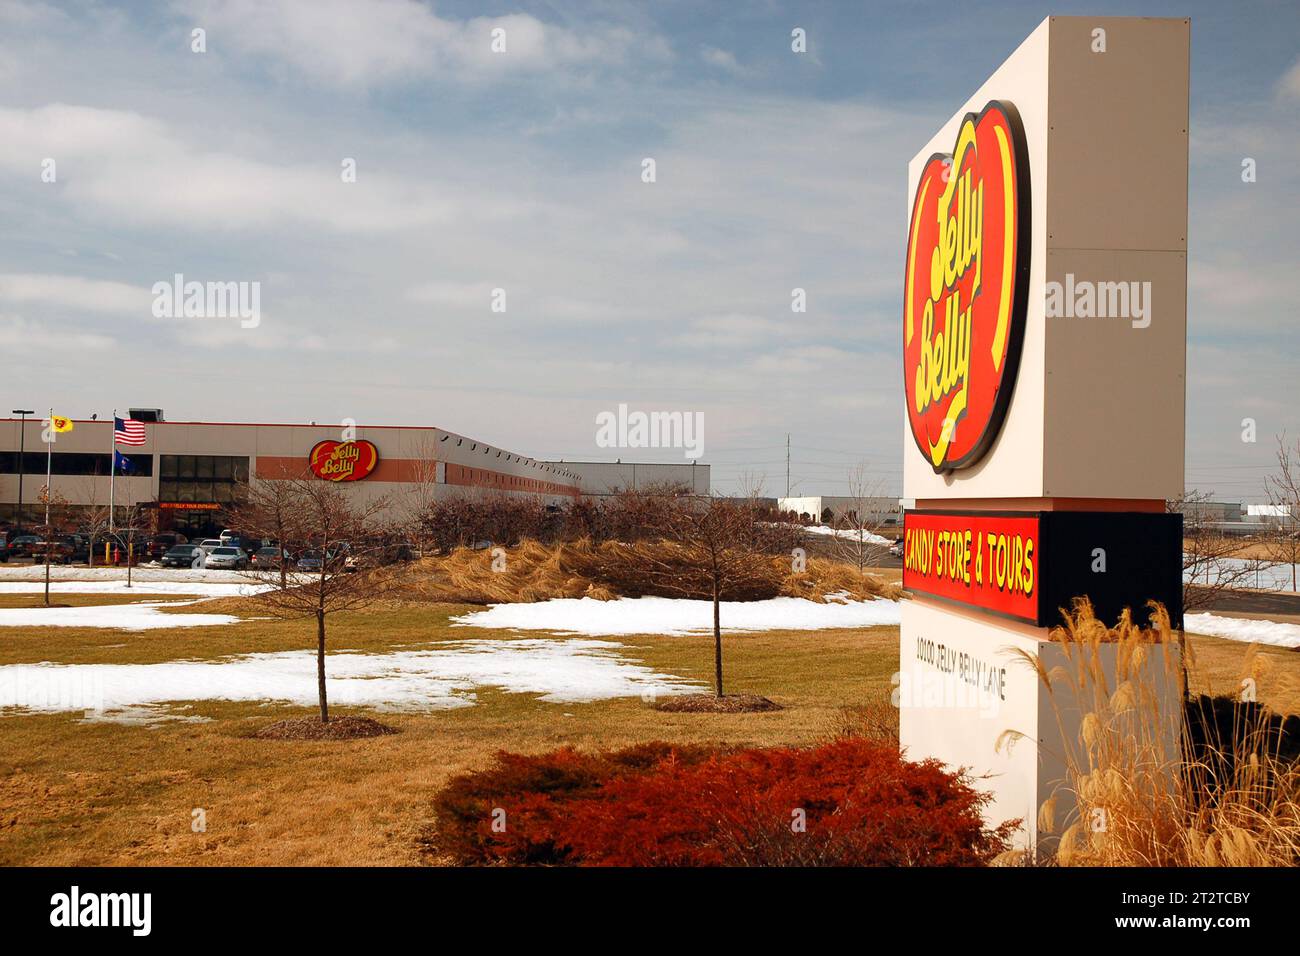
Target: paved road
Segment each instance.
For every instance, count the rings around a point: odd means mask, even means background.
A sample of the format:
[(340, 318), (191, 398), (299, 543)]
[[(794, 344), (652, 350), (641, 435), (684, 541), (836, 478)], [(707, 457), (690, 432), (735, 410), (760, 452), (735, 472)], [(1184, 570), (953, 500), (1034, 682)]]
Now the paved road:
[(1257, 616), (1280, 621), (1290, 620), (1300, 622), (1300, 595), (1293, 592), (1255, 591), (1223, 591), (1213, 597), (1208, 605), (1196, 608), (1196, 610), (1206, 610), (1253, 617)]

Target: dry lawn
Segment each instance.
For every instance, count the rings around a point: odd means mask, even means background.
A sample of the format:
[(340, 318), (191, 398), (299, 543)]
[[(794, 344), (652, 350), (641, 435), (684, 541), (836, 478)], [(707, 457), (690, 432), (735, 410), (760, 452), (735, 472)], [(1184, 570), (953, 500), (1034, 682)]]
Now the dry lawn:
[[(689, 548), (672, 541), (604, 542), (599, 544), (583, 539), (548, 546), (529, 539), (495, 557), (491, 550), (456, 549), (449, 556), (425, 559), (416, 565), (416, 591), (427, 600), (476, 603), (530, 602), (559, 598), (592, 598), (604, 601), (622, 596), (710, 597), (710, 581)], [(789, 556), (755, 557), (749, 564), (747, 580), (732, 585), (743, 592), (723, 598), (748, 600), (781, 595), (821, 601), (829, 594), (846, 594), (854, 598), (897, 597), (901, 589), (874, 570), (862, 574), (849, 564), (824, 558), (808, 557), (804, 570), (795, 573)], [(673, 583), (671, 590), (661, 590), (659, 578), (669, 578)]]
[[(395, 865), (423, 863), (431, 794), (451, 775), (484, 766), (496, 749), (535, 752), (566, 745), (610, 749), (654, 739), (756, 745), (809, 743), (841, 732), (848, 708), (870, 708), (877, 716), (898, 662), (898, 629), (750, 633), (723, 638), (728, 691), (766, 695), (784, 708), (767, 714), (666, 714), (635, 698), (583, 704), (546, 704), (526, 695), (479, 689), (477, 706), (417, 715), (338, 710), (377, 717), (402, 731), (395, 736), (332, 742), (250, 739), (248, 734), (278, 719), (311, 714), (305, 708), (198, 701), (186, 713), (209, 720), (148, 726), (81, 722), (79, 714), (0, 716), (0, 864), (79, 865)], [(151, 662), (313, 647), (313, 623), (262, 619), (231, 626), (127, 632), (98, 629), (0, 629), (0, 662)], [(331, 630), (330, 648), (378, 651), (444, 640), (518, 637), (508, 632), (450, 627), (448, 619), (468, 606), (420, 602), (390, 604), (340, 616)], [(711, 639), (704, 637), (619, 638), (627, 655), (664, 672), (708, 682), (712, 671)], [(1268, 673), (1260, 681), (1260, 699), (1281, 711), (1300, 711), (1300, 654), (1267, 648)], [(1221, 693), (1238, 687), (1244, 646), (1210, 638), (1192, 638), (1204, 676)], [(256, 607), (242, 598), (205, 602), (201, 609), (258, 615)], [(191, 824), (197, 808), (206, 816), (206, 832), (194, 832)], [(82, 595), (78, 604), (117, 599)]]
[[(174, 594), (151, 594), (146, 591), (134, 594), (70, 594), (55, 590), (50, 594), (50, 606), (71, 607), (114, 605), (151, 601), (175, 601), (179, 598)], [(24, 608), (45, 606), (44, 593), (0, 593), (0, 608)]]
[[(768, 714), (663, 714), (637, 698), (575, 705), (543, 703), (524, 695), (480, 689), (477, 706), (417, 715), (373, 714), (402, 732), (394, 736), (342, 742), (254, 740), (245, 735), (278, 719), (312, 713), (304, 708), (196, 701), (187, 712), (211, 721), (147, 726), (80, 722), (80, 714), (0, 716), (0, 864), (81, 865), (294, 865), (419, 864), (431, 795), (450, 775), (485, 765), (494, 750), (539, 751), (561, 746), (617, 747), (653, 739), (748, 744), (805, 743), (826, 737), (842, 705), (879, 699), (897, 666), (897, 628), (819, 632), (773, 632), (724, 638), (729, 688), (771, 697), (786, 709)], [(0, 662), (148, 662), (311, 647), (313, 624), (263, 620), (228, 626), (134, 632), (71, 628), (0, 630)], [(375, 651), (441, 640), (513, 637), (508, 632), (451, 628), (447, 619), (467, 607), (418, 603), (340, 615), (330, 646)], [(712, 670), (711, 638), (647, 636), (622, 640), (627, 655), (668, 673), (708, 681)], [(235, 610), (239, 598), (203, 604), (204, 609)], [(194, 809), (206, 814), (206, 832), (191, 831)]]

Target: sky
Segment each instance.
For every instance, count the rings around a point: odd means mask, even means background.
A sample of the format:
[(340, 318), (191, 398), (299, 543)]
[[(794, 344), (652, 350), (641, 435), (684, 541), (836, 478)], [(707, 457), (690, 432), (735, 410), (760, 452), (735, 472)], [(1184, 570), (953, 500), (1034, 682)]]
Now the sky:
[[(598, 448), (596, 416), (619, 409), (703, 413), (704, 455), (720, 492), (761, 481), (769, 494), (785, 494), (788, 432), (793, 494), (843, 494), (857, 465), (890, 493), (900, 493), (903, 443), (899, 319), (908, 204), (906, 162), (1048, 13), (1192, 16), (1187, 485), (1229, 500), (1259, 500), (1279, 432), (1300, 436), (1297, 201), (1300, 197), (1300, 3), (1092, 3), (1082, 10), (1036, 3), (417, 2), (413, 0), (179, 0), (169, 3), (0, 3), (0, 349), (11, 404), (81, 418), (129, 407), (162, 407), (170, 420), (438, 425), (535, 458), (683, 460), (683, 451)], [(155, 316), (153, 286), (180, 273), (187, 281), (258, 283), (259, 320)], [(793, 288), (806, 290), (807, 312), (791, 312)], [(1257, 181), (1242, 183), (1242, 158), (1256, 160)], [(791, 51), (792, 29), (806, 31), (807, 52)], [(1245, 418), (1255, 420), (1257, 442), (1241, 440)], [(495, 28), (504, 29), (505, 53), (490, 49)], [(655, 182), (643, 182), (644, 159), (655, 160)]]

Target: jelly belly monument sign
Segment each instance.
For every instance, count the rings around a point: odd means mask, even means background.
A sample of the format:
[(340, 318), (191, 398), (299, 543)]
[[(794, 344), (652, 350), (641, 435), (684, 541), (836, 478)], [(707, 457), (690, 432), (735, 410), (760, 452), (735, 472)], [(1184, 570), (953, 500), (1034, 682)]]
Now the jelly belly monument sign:
[[(1039, 807), (1055, 793), (1060, 821), (1063, 738), (1078, 732), (1053, 706), (1028, 658), (1049, 669), (1062, 659), (1048, 632), (1076, 597), (1088, 597), (1101, 620), (1114, 624), (1125, 608), (1145, 622), (1148, 600), (1164, 603), (1175, 626), (1182, 619), (1181, 517), (1164, 506), (1183, 491), (1185, 385), (1189, 22), (1183, 19), (1052, 17), (1044, 21), (917, 153), (909, 165), (907, 243), (903, 266), (904, 497), (914, 503), (904, 518), (904, 601), (900, 650), (900, 736), (909, 759), (933, 758), (970, 769), (994, 798), (985, 813), (991, 822), (1022, 819), (1021, 846), (1051, 849), (1052, 835), (1038, 830)], [(1022, 735), (1014, 748), (999, 744), (1008, 730)], [(1065, 288), (1082, 308), (1061, 308)]]
[[(993, 441), (1006, 410), (1019, 361), (1028, 283), (1029, 180), (1019, 117), (1013, 105), (992, 101), (978, 114), (964, 116), (952, 154), (935, 153), (927, 160), (914, 198), (908, 244), (904, 310), (904, 365), (909, 424), (918, 447), (938, 472), (960, 468), (978, 459)], [(964, 426), (958, 434), (954, 424), (960, 419)]]

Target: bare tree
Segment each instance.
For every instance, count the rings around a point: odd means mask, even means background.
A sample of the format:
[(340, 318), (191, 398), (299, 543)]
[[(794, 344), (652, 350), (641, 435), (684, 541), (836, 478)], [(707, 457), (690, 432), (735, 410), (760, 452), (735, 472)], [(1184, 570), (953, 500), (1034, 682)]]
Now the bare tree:
[(888, 552), (889, 541), (880, 534), (886, 520), (892, 511), (884, 494), (885, 487), (883, 481), (871, 478), (866, 462), (861, 462), (849, 470), (848, 489), (849, 506), (833, 529), (834, 534), (832, 550), (839, 559), (855, 566), (860, 574), (868, 567), (875, 567)]
[(724, 697), (720, 605), (723, 600), (743, 598), (754, 583), (769, 580), (771, 573), (771, 560), (763, 550), (763, 530), (747, 501), (716, 497), (693, 496), (678, 501), (677, 506), (665, 512), (664, 536), (680, 545), (675, 552), (664, 556), (664, 566), (647, 568), (649, 575), (656, 578), (660, 591), (681, 593), (693, 597), (698, 593), (700, 574), (704, 579), (712, 601), (715, 668), (715, 696)]
[(42, 487), (39, 496), (39, 503), (44, 506), (44, 522), (40, 525), (44, 555), (44, 605), (50, 606), (50, 567), (56, 547), (56, 534), (59, 528), (66, 528), (69, 520), (69, 507), (66, 499), (58, 492), (51, 492), (47, 485)]
[(409, 543), (422, 554), (434, 552), (438, 547), (434, 530), (438, 523), (435, 518), (438, 502), (444, 495), (439, 487), (438, 476), (437, 443), (426, 437), (418, 441), (408, 455), (411, 471), (402, 496), (403, 524)]
[(1277, 513), (1271, 517), (1276, 518), (1276, 524), (1270, 527), (1266, 540), (1266, 547), (1270, 559), (1277, 563), (1291, 564), (1292, 591), (1297, 591), (1297, 565), (1300, 561), (1300, 464), (1300, 438), (1296, 442), (1294, 448), (1288, 446), (1285, 433), (1277, 437), (1277, 472), (1265, 478), (1265, 492), (1269, 502)]
[(1183, 578), (1184, 611), (1191, 611), (1213, 606), (1224, 591), (1238, 589), (1246, 584), (1252, 569), (1244, 562), (1231, 560), (1238, 549), (1239, 543), (1215, 529), (1207, 505), (1212, 500), (1213, 492), (1204, 493), (1192, 490), (1166, 503), (1166, 512), (1183, 514)]
[(107, 539), (110, 523), (110, 511), (108, 505), (99, 499), (98, 482), (89, 478), (83, 485), (82, 497), (87, 503), (82, 509), (80, 518), (82, 527), (86, 530), (88, 542), (88, 566), (93, 567), (95, 563), (96, 545)]
[(283, 486), (284, 503), (296, 514), (295, 525), (306, 543), (321, 553), (319, 571), (286, 575), (279, 571), (255, 569), (245, 573), (265, 587), (256, 598), (277, 617), (286, 618), (314, 617), (317, 627), (317, 672), (320, 721), (329, 722), (325, 661), (328, 619), (335, 613), (362, 608), (396, 593), (403, 585), (394, 569), (370, 562), (354, 571), (345, 570), (345, 548), (349, 544), (383, 532), (378, 522), (390, 503), (383, 497), (364, 504), (355, 504), (337, 483), (299, 476), (270, 483)]
[(136, 543), (140, 538), (145, 526), (145, 516), (142, 508), (135, 501), (116, 507), (117, 517), (113, 534), (120, 539), (120, 551), (126, 554), (127, 577), (125, 585), (129, 588), (133, 586), (132, 579), (133, 567), (138, 557), (135, 548)]
[(288, 588), (288, 573), (285, 557), (288, 542), (301, 540), (305, 535), (300, 513), (301, 493), (296, 481), (308, 481), (306, 468), (293, 472), (282, 466), (278, 477), (260, 477), (240, 489), (239, 502), (231, 511), (233, 526), (256, 538), (275, 539), (281, 558), (277, 563), (280, 590)]

